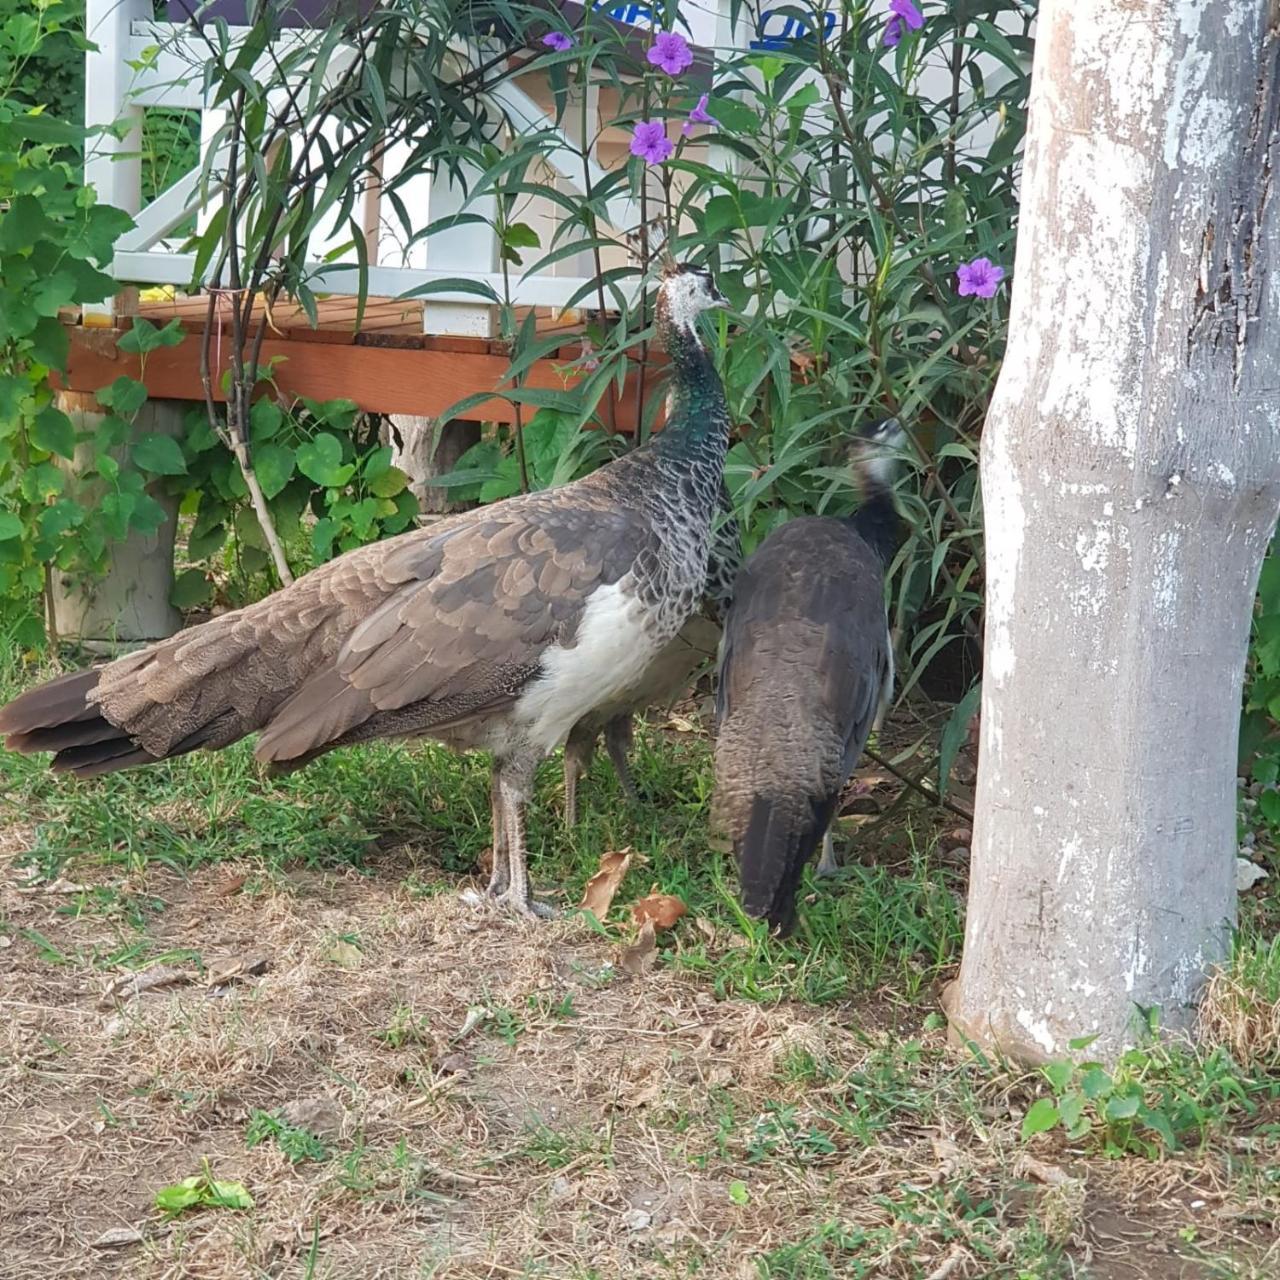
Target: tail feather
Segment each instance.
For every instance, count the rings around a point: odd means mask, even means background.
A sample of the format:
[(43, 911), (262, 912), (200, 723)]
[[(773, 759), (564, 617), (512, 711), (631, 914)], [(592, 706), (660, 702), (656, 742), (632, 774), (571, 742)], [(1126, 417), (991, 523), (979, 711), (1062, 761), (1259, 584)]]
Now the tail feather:
[(835, 805), (834, 797), (772, 797), (757, 794), (753, 797), (745, 828), (737, 850), (740, 868), (741, 901), (748, 915), (764, 919), (784, 932), (790, 929), (794, 917), (796, 894), (804, 867), (820, 844), (831, 820)]

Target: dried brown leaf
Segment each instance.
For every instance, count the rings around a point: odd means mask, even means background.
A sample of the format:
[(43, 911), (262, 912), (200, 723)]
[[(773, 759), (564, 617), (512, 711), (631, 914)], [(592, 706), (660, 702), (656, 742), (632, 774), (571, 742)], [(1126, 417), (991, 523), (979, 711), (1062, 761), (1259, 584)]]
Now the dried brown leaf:
[(231, 897), (240, 891), (244, 886), (249, 878), (247, 872), (227, 877), (214, 891), (214, 895), (218, 897)]
[(148, 990), (191, 982), (193, 976), (190, 971), (173, 966), (158, 964), (143, 970), (119, 975), (111, 982), (99, 1000), (99, 1008), (109, 1008), (123, 999), (135, 998)]
[(632, 921), (641, 926), (647, 921), (652, 921), (656, 931), (669, 930), (688, 910), (687, 905), (677, 896), (656, 892), (656, 885), (650, 894), (631, 905)]
[(255, 976), (265, 971), (268, 965), (268, 957), (259, 953), (248, 953), (214, 959), (207, 964), (205, 977), (206, 985), (213, 987), (221, 986), (245, 977)]
[(580, 908), (591, 911), (602, 923), (606, 917), (616, 893), (631, 864), (633, 853), (629, 850), (609, 852), (602, 855), (597, 871), (586, 884)]
[(619, 958), (619, 966), (629, 974), (639, 976), (652, 967), (656, 959), (656, 934), (653, 920), (646, 920), (642, 925), (635, 942), (622, 948)]

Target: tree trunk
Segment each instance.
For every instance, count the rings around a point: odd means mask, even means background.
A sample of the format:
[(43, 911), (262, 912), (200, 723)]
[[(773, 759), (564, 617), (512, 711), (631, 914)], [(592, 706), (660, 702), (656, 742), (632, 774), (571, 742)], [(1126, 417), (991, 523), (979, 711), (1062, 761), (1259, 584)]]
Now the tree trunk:
[[(93, 653), (113, 652), (170, 636), (181, 626), (181, 614), (169, 603), (174, 581), (174, 553), (178, 500), (157, 492), (152, 494), (166, 510), (167, 519), (153, 535), (132, 531), (124, 541), (110, 546), (110, 568), (104, 578), (81, 582), (55, 570), (52, 579), (52, 601), (56, 631), (61, 638), (75, 640)], [(188, 402), (160, 400), (143, 403), (135, 420), (136, 434), (157, 433), (180, 436)], [(101, 496), (104, 483), (95, 476), (88, 480), (79, 479), (89, 470), (96, 454), (91, 443), (78, 446), (74, 460), (64, 466), (74, 480), (76, 500), (88, 505)], [(95, 430), (105, 417), (93, 396), (74, 392), (59, 392), (58, 405), (70, 416), (78, 431)], [(128, 451), (128, 442), (112, 453), (123, 463)]]
[(393, 415), (388, 419), (384, 437), (393, 449), (393, 463), (410, 477), (410, 489), (418, 500), (420, 512), (425, 515), (436, 515), (463, 510), (470, 504), (453, 501), (449, 489), (431, 485), (431, 480), (454, 469), (459, 458), (480, 439), (481, 423), (455, 419), (440, 424), (435, 418), (410, 415)]
[(1257, 575), (1280, 508), (1280, 192), (1280, 12), (1272, 1), (1046, 0), (1041, 6), (1008, 351), (984, 434), (982, 472), (987, 538), (987, 601), (980, 761), (969, 908), (961, 973), (946, 997), (955, 1032), (1026, 1061), (1068, 1055), (1072, 1038), (1095, 1035), (1089, 1054), (1113, 1056), (1134, 1038), (1138, 1010), (1158, 1005), (1163, 1028), (1189, 1029), (1206, 970), (1226, 952), (1234, 910), (1236, 749), (1241, 688)]

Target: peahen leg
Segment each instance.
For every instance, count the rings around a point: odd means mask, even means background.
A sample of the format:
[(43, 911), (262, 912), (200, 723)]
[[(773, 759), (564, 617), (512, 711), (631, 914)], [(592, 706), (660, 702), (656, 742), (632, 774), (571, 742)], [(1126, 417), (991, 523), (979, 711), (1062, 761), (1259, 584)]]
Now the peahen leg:
[(564, 816), (566, 827), (570, 829), (576, 826), (578, 814), (577, 803), (577, 788), (579, 780), (587, 774), (594, 754), (597, 732), (583, 721), (573, 727), (565, 743), (563, 765), (565, 799)]
[(530, 796), (536, 759), (516, 758), (498, 766), (496, 779), (505, 831), (506, 860), (509, 872), (509, 883), (495, 899), (520, 916), (532, 919), (554, 918), (557, 914), (551, 906), (533, 901), (526, 865), (525, 824), (525, 809)]
[(824, 835), (820, 859), (815, 874), (820, 878), (827, 878), (837, 875), (841, 868), (839, 863), (834, 853), (833, 840), (829, 827)]
[(510, 884), (510, 872), (506, 829), (498, 781), (499, 767), (495, 764), (491, 779), (492, 868), (487, 893), (492, 898), (502, 898)]
[(628, 799), (634, 803), (639, 803), (639, 795), (630, 771), (629, 754), (634, 742), (633, 727), (633, 717), (629, 713), (615, 717), (606, 724), (605, 733), (606, 747), (620, 784)]

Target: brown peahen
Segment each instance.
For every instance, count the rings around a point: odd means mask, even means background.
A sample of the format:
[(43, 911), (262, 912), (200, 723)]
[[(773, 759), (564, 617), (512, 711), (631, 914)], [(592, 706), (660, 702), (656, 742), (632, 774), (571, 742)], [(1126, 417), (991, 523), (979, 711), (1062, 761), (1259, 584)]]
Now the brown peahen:
[(261, 730), (255, 755), (279, 769), (295, 768), (336, 747), (378, 738), (435, 738), (454, 748), (492, 751), (495, 858), (489, 894), (525, 916), (549, 914), (532, 899), (527, 875), (524, 815), (536, 766), (584, 715), (634, 684), (691, 615), (702, 596), (730, 426), (720, 377), (697, 332), (700, 313), (725, 304), (706, 270), (681, 265), (666, 272), (658, 293), (657, 320), (672, 365), (672, 409), (665, 429), (650, 443), (571, 485), (515, 497), (340, 556), (266, 599), (106, 665), (63, 677), (27, 692), (0, 710), (0, 730), (12, 751), (54, 753), (53, 769), (89, 777), (205, 749), (216, 750)]
[(850, 519), (801, 517), (776, 529), (749, 558), (738, 577), (722, 643), (718, 691), (715, 813), (730, 839), (739, 863), (742, 903), (746, 912), (784, 930), (791, 926), (802, 869), (820, 843), (824, 843), (824, 863), (831, 863), (829, 827), (841, 792), (892, 689), (893, 664), (884, 597), (884, 571), (897, 543), (899, 523), (892, 495), (893, 454), (904, 438), (896, 419), (868, 426), (857, 445), (862, 504)]

